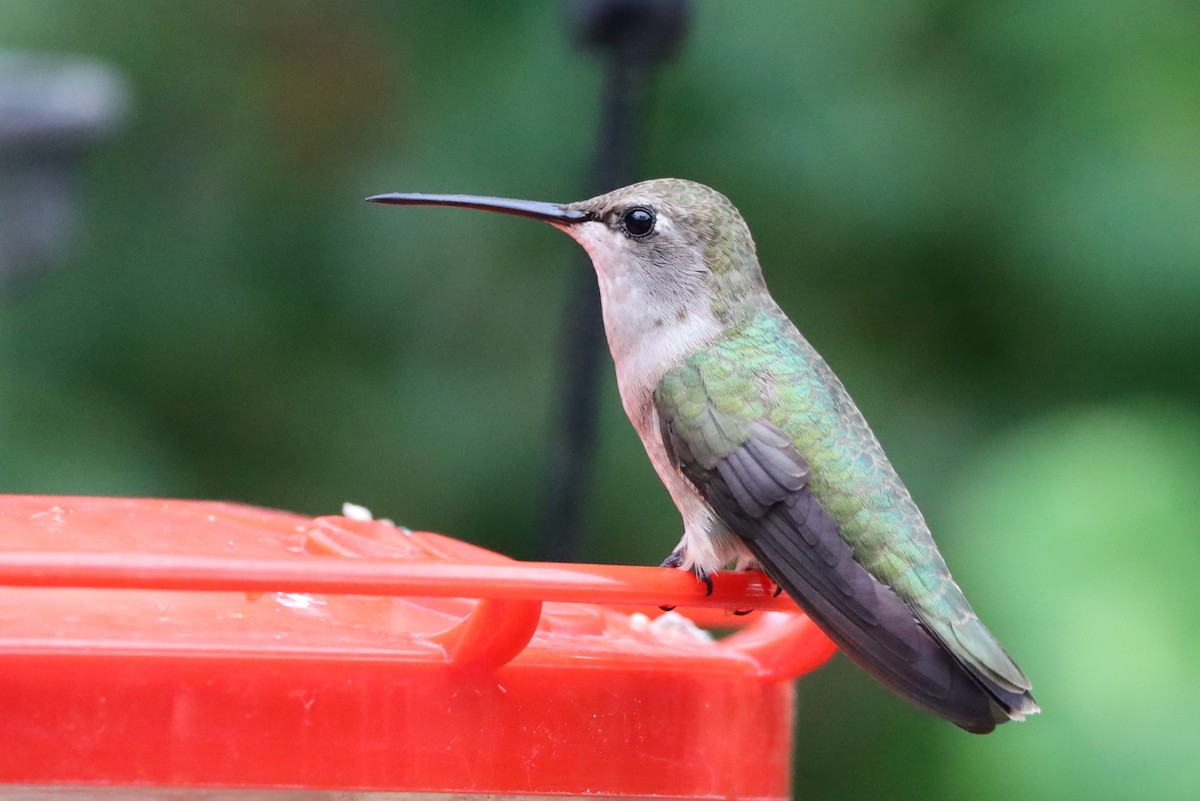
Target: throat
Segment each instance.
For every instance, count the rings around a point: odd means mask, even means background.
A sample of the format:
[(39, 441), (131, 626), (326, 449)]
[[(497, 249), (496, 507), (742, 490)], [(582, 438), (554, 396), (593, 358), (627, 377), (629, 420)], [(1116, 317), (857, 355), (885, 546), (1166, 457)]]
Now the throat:
[(709, 309), (683, 304), (664, 308), (657, 304), (642, 302), (636, 292), (602, 291), (603, 314), (606, 334), (615, 364), (620, 391), (627, 410), (632, 416), (631, 401), (652, 392), (666, 372), (691, 354), (715, 341), (721, 333), (721, 326)]

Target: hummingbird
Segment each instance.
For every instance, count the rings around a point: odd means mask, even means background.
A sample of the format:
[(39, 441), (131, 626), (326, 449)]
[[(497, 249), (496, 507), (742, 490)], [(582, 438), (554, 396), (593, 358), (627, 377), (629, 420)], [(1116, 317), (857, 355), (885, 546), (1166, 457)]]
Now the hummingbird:
[(588, 252), (598, 278), (604, 324), (624, 408), (683, 520), (684, 534), (662, 566), (688, 570), (712, 587), (711, 574), (724, 569), (762, 569), (855, 662), (894, 693), (968, 731), (987, 734), (998, 724), (1039, 712), (1027, 677), (974, 613), (938, 551), (925, 520), (858, 408), (830, 367), (801, 334), (768, 292), (748, 227), (733, 203), (714, 189), (682, 178), (640, 182), (587, 200), (563, 204), (481, 196), (396, 193), (367, 198), (376, 203), (466, 207), (546, 221), (574, 238)]

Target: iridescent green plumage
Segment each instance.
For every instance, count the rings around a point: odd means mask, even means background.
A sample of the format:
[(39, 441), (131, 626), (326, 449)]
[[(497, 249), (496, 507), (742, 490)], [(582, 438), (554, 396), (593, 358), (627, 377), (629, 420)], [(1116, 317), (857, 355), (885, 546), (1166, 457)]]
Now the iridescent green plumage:
[[(871, 589), (881, 594), (890, 589), (934, 637), (927, 651), (941, 647), (990, 691), (989, 712), (982, 706), (955, 721), (972, 730), (985, 731), (1014, 713), (1021, 716), (1037, 709), (1028, 695), (1029, 682), (971, 610), (936, 548), (922, 515), (887, 459), (873, 433), (830, 368), (774, 305), (748, 316), (709, 347), (694, 352), (662, 377), (653, 399), (680, 469), (693, 480), (732, 532), (745, 538), (767, 568), (830, 632), (848, 652), (882, 680), (913, 697), (916, 679), (893, 676), (887, 660), (855, 646), (878, 622), (873, 600), (856, 605), (836, 596), (854, 594), (847, 582), (814, 580), (804, 587), (754, 544), (773, 530), (782, 538), (819, 540), (816, 529), (779, 512), (767, 528), (758, 520), (771, 514), (770, 508), (803, 491), (836, 524), (825, 528), (850, 546), (854, 561), (882, 586)], [(771, 477), (770, 453), (791, 452), (810, 469), (803, 487), (787, 488)], [(759, 463), (765, 468), (719, 469), (755, 438), (754, 424), (765, 424), (787, 436), (788, 445), (772, 449), (759, 442), (741, 458), (741, 465)], [(847, 632), (859, 616), (864, 634)], [(895, 628), (901, 632), (909, 622), (900, 613)], [(828, 601), (841, 610), (837, 613), (821, 611)], [(974, 693), (960, 683), (959, 691), (974, 699)], [(948, 675), (954, 673), (941, 664), (938, 670)], [(938, 703), (917, 697), (924, 706)], [(916, 662), (916, 651), (903, 657)]]
[(797, 450), (813, 465), (811, 481), (814, 495), (841, 526), (860, 563), (919, 607), (966, 603), (957, 592), (957, 598), (945, 599), (951, 585), (948, 570), (929, 537), (926, 523), (866, 423), (826, 363), (783, 316), (763, 310), (742, 328), (733, 330), (711, 347), (695, 353), (664, 377), (655, 395), (661, 414), (671, 417), (688, 432), (688, 423), (698, 419), (703, 406), (710, 403), (719, 411), (740, 423), (735, 436), (716, 457), (723, 457), (743, 442), (746, 422), (765, 419), (788, 434)]

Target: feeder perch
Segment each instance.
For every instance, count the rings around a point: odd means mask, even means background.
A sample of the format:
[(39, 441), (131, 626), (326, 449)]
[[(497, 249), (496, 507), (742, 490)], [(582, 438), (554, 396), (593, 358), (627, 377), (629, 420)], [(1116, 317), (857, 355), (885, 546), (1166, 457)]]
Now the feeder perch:
[[(414, 532), (379, 521), (297, 515), (225, 503), (104, 498), (0, 496), (0, 798), (366, 799), (429, 796), (508, 798), (548, 795), (635, 798), (783, 799), (789, 797), (794, 679), (826, 660), (835, 649), (807, 618), (756, 574), (719, 574), (711, 597), (686, 573), (655, 568), (519, 562), (437, 534)], [(741, 629), (714, 641), (692, 622)], [(679, 611), (663, 617), (659, 605), (676, 605)], [(729, 611), (752, 608), (755, 614), (737, 618)]]

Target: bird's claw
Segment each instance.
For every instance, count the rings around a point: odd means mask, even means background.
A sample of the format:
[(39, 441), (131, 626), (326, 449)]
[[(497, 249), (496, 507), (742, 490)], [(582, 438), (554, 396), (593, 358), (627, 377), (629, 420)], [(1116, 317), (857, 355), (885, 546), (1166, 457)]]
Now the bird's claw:
[[(774, 589), (771, 596), (773, 598), (779, 597), (783, 592), (783, 587), (770, 576), (763, 571), (763, 577), (768, 584), (774, 584)], [(736, 610), (732, 612), (733, 615), (742, 616), (749, 614), (753, 609), (748, 610)], [(751, 568), (761, 570), (761, 568), (755, 567)]]
[[(712, 595), (714, 590), (714, 583), (712, 577), (709, 572), (696, 566), (692, 566), (689, 570), (697, 579), (705, 584), (706, 588), (705, 596), (708, 597)], [(682, 568), (684, 563), (683, 556), (680, 550), (676, 550), (666, 557), (659, 567), (676, 569)], [(672, 605), (659, 606), (664, 611), (672, 611), (675, 607)]]

